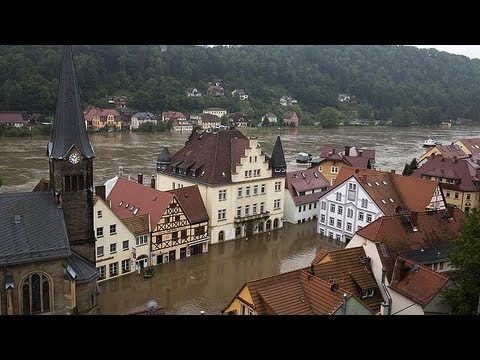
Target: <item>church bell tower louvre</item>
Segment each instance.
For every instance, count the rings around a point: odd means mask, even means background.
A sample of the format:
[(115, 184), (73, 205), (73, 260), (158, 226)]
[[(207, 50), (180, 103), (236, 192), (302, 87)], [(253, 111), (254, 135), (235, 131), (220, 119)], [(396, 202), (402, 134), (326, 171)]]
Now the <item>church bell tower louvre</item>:
[(65, 46), (64, 49), (58, 88), (57, 99), (51, 140), (48, 145), (48, 151), (50, 175), (50, 188), (54, 191), (56, 203), (63, 208), (66, 227), (71, 247), (73, 251), (91, 261), (95, 263), (95, 238), (93, 226), (93, 159), (95, 155), (87, 133), (72, 50), (72, 46)]

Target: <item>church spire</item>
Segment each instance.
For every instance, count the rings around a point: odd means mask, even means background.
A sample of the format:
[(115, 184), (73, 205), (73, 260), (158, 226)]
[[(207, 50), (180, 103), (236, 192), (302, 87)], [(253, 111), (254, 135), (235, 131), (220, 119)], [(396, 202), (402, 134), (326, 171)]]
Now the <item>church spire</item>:
[(272, 174), (274, 177), (279, 176), (286, 176), (286, 167), (287, 167), (285, 159), (282, 145), (280, 137), (278, 135), (273, 149), (271, 158), (270, 159), (270, 165), (272, 169)]
[(87, 134), (80, 95), (71, 45), (66, 45), (64, 49), (57, 96), (57, 101), (51, 141), (49, 145), (49, 157), (55, 159), (64, 159), (73, 146), (82, 155), (86, 158), (93, 158), (95, 155)]

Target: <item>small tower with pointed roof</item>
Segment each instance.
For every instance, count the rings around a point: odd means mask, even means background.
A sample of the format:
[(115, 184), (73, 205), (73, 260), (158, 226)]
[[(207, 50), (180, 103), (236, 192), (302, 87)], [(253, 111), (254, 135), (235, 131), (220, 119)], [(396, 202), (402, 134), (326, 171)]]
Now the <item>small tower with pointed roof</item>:
[(157, 159), (157, 171), (161, 171), (165, 170), (170, 163), (172, 157), (168, 149), (168, 147), (163, 147), (163, 149), (162, 151), (159, 155)]
[(277, 137), (272, 153), (270, 160), (270, 164), (272, 171), (272, 177), (286, 177), (286, 168), (287, 168), (280, 136)]
[(48, 145), (48, 151), (50, 174), (50, 187), (54, 192), (57, 204), (63, 208), (66, 227), (72, 250), (95, 263), (95, 237), (93, 227), (93, 159), (95, 155), (87, 134), (72, 50), (72, 46), (65, 46), (63, 56), (59, 81), (52, 137)]

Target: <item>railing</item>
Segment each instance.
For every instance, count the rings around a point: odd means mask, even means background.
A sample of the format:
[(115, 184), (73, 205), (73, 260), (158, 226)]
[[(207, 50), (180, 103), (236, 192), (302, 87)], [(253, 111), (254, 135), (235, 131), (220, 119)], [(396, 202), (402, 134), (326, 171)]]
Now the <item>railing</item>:
[(264, 211), (266, 212), (254, 214), (243, 216), (238, 217), (238, 216), (234, 218), (235, 223), (239, 223), (248, 221), (252, 220), (256, 220), (269, 217), (270, 216), (270, 212), (268, 211)]

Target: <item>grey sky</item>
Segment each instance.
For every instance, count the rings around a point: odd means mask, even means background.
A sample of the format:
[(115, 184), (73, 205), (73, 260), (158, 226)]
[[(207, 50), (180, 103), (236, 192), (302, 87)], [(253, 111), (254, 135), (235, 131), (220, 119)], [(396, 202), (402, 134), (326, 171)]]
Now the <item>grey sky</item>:
[(434, 48), (440, 51), (443, 51), (454, 54), (464, 55), (470, 58), (475, 58), (480, 59), (480, 45), (413, 45), (419, 48)]

